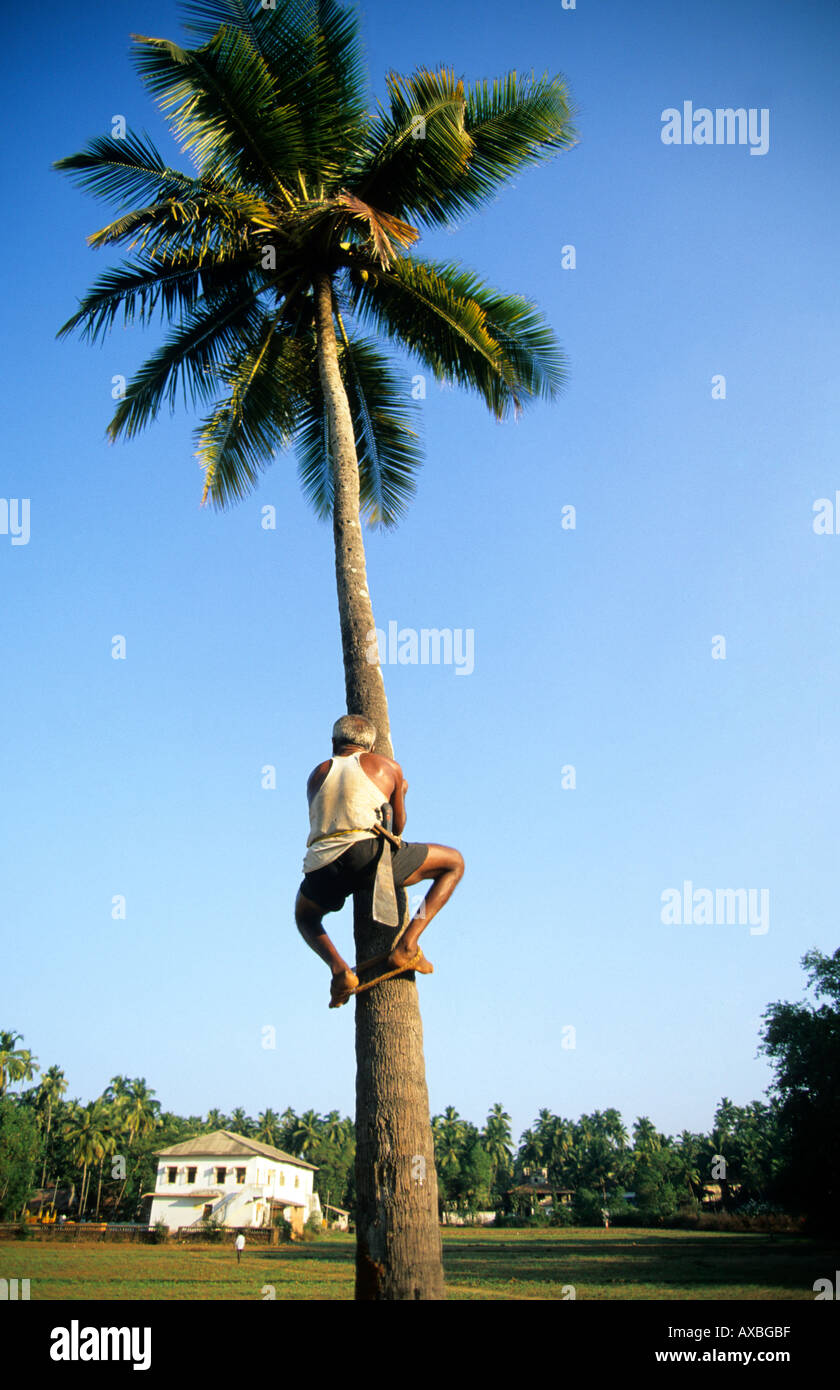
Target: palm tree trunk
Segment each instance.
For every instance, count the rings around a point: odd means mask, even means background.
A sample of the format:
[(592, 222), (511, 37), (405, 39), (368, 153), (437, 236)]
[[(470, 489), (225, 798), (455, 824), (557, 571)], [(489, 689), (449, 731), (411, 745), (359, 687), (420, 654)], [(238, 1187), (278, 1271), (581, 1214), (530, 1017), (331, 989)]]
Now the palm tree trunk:
[(47, 1107), (48, 1115), (48, 1121), (45, 1139), (44, 1160), (42, 1170), (41, 1184), (40, 1185), (42, 1190), (44, 1188), (47, 1160), (51, 1122), (51, 1101), (48, 1097)]
[[(378, 986), (356, 999), (356, 1173), (357, 1207), (356, 1301), (436, 1300), (444, 1297), (436, 1181), (419, 1003), (412, 973)], [(337, 584), (348, 712), (367, 716), (377, 727), (376, 752), (393, 757), (384, 682), (378, 661), (369, 662), (375, 624), (368, 587), (359, 513), (359, 477), (352, 418), (339, 367), (330, 278), (324, 273), (316, 285), (316, 323), (320, 377), (328, 413), (333, 475), (333, 517)], [(357, 960), (366, 960), (390, 947), (395, 933), (372, 920), (372, 894), (359, 892), (354, 899), (354, 926)], [(407, 913), (405, 894), (399, 891), (398, 904), (403, 922)]]

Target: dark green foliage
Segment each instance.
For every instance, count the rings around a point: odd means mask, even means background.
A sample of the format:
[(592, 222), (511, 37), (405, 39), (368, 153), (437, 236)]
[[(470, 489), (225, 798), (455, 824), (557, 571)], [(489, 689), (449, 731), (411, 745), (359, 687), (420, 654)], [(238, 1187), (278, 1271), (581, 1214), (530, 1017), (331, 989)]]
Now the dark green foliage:
[(192, 49), (161, 38), (135, 36), (133, 56), (142, 80), (165, 114), (192, 170), (171, 169), (146, 136), (101, 136), (56, 165), (88, 193), (115, 203), (118, 216), (89, 239), (94, 246), (123, 246), (134, 256), (102, 274), (63, 329), (95, 341), (119, 323), (147, 324), (157, 313), (172, 326), (168, 337), (137, 371), (109, 426), (110, 438), (131, 438), (180, 397), (211, 407), (197, 431), (198, 456), (205, 470), (204, 500), (222, 508), (250, 493), (277, 451), (296, 448), (305, 492), (322, 516), (333, 505), (325, 407), (316, 361), (315, 288), (326, 275), (333, 290), (341, 369), (355, 427), (362, 514), (371, 524), (395, 525), (413, 494), (420, 453), (402, 370), (358, 333), (365, 319), (438, 378), (476, 391), (498, 418), (562, 389), (565, 360), (540, 312), (521, 296), (501, 294), (464, 269), (408, 257), (424, 226), (448, 225), (486, 205), (518, 173), (576, 143), (570, 102), (563, 78), (509, 76), (471, 87), (448, 69), (389, 76), (387, 101), (370, 113), (357, 14), (334, 0), (276, 0), (270, 7), (255, 0), (187, 0)]
[(26, 1204), (35, 1186), (38, 1160), (41, 1152), (41, 1139), (37, 1121), (31, 1110), (12, 1097), (0, 1096), (0, 1219), (6, 1220)]
[(775, 1090), (778, 1098), (782, 1143), (782, 1166), (774, 1185), (785, 1204), (796, 1204), (807, 1213), (812, 1229), (840, 1231), (840, 948), (830, 957), (815, 949), (803, 956), (802, 963), (816, 998), (826, 1001), (818, 1005), (775, 1002), (766, 1009), (762, 1049), (772, 1060), (776, 1071)]
[[(647, 1116), (636, 1120), (630, 1138), (617, 1110), (596, 1111), (573, 1122), (544, 1109), (523, 1136), (514, 1159), (509, 1117), (499, 1103), (493, 1106), (482, 1130), (462, 1118), (452, 1106), (432, 1121), (442, 1211), (468, 1220), (478, 1210), (504, 1211), (507, 1224), (603, 1224), (602, 1208), (610, 1209), (610, 1225), (690, 1226), (716, 1219), (742, 1223), (771, 1222), (779, 1228), (805, 1210), (818, 1230), (836, 1220), (840, 1143), (840, 1099), (837, 1082), (840, 1023), (840, 951), (830, 958), (813, 951), (804, 959), (821, 1005), (774, 1004), (766, 1011), (765, 1045), (777, 1068), (776, 1095), (742, 1107), (723, 1097), (708, 1135), (683, 1131), (676, 1139), (660, 1133)], [(0, 1098), (0, 1216), (11, 1217), (31, 1201), (44, 1169), (48, 1190), (58, 1183), (60, 1210), (75, 1187), (71, 1216), (77, 1212), (83, 1169), (76, 1139), (80, 1116), (93, 1105), (97, 1132), (110, 1147), (103, 1160), (101, 1214), (107, 1220), (138, 1220), (147, 1212), (139, 1197), (155, 1187), (158, 1151), (199, 1133), (225, 1128), (248, 1134), (316, 1165), (314, 1184), (322, 1203), (353, 1212), (355, 1137), (352, 1122), (335, 1111), (328, 1113), (265, 1110), (255, 1122), (241, 1107), (228, 1116), (215, 1109), (204, 1119), (163, 1112), (142, 1078), (115, 1077), (97, 1100), (86, 1107), (42, 1085)], [(94, 1153), (87, 1163), (92, 1184), (84, 1212), (93, 1216), (100, 1160)], [(125, 1178), (111, 1177), (111, 1165), (118, 1155), (125, 1159)], [(560, 1201), (558, 1189), (574, 1190), (574, 1204)]]
[(217, 1218), (209, 1217), (201, 1220), (198, 1226), (202, 1233), (202, 1238), (211, 1243), (219, 1243), (225, 1234), (222, 1224)]

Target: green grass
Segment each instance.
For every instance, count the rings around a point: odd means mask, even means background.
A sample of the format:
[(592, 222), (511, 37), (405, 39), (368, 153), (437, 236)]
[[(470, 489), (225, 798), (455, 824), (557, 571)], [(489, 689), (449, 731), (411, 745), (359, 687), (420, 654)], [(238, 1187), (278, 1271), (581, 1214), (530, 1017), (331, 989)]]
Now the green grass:
[[(840, 1261), (836, 1245), (802, 1236), (643, 1230), (504, 1230), (448, 1229), (442, 1233), (449, 1300), (541, 1301), (568, 1298), (571, 1285), (578, 1300), (814, 1300), (813, 1281), (832, 1273)], [(311, 1243), (273, 1248), (248, 1247), (239, 1266), (230, 1246), (87, 1244), (11, 1240), (0, 1243), (0, 1278), (30, 1278), (32, 1300), (260, 1300), (264, 1286), (273, 1286), (277, 1300), (352, 1300), (354, 1279), (354, 1236), (331, 1234)]]

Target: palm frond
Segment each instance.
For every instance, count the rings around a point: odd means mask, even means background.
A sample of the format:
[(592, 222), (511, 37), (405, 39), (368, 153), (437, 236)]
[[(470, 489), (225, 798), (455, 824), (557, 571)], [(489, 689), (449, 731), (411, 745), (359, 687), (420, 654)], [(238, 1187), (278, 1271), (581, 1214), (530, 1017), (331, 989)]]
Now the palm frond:
[[(307, 134), (312, 153), (309, 168), (324, 180), (327, 187), (344, 181), (348, 158), (359, 146), (367, 124), (367, 82), (357, 14), (333, 0), (309, 0), (298, 7), (307, 14), (306, 26), (301, 30), (302, 41), (298, 46), (297, 64), (289, 67), (284, 89), (287, 99), (300, 104), (305, 114)], [(274, 35), (280, 32), (266, 22), (263, 40), (275, 71), (286, 61), (283, 43), (274, 48)]]
[(301, 110), (311, 156), (305, 166), (309, 177), (325, 171), (322, 160), (332, 161), (335, 173), (344, 162), (335, 155), (348, 149), (357, 137), (366, 115), (366, 80), (356, 15), (333, 0), (276, 0), (268, 6), (257, 0), (187, 0), (182, 7), (187, 17), (186, 28), (208, 44), (223, 26), (238, 29), (271, 71), (280, 103)]
[[(521, 170), (545, 161), (577, 140), (570, 95), (562, 77), (520, 78), (515, 72), (490, 84), (482, 82), (469, 89), (457, 84), (462, 98), (460, 144), (457, 132), (439, 128), (439, 118), (427, 118), (418, 135), (417, 126), (424, 98), (433, 96), (418, 85), (417, 78), (391, 78), (391, 113), (380, 116), (371, 129), (372, 156), (353, 186), (360, 195), (376, 202), (387, 189), (395, 200), (385, 203), (410, 219), (428, 225), (443, 225), (478, 209)], [(456, 157), (460, 148), (465, 156), (459, 161)]]
[(493, 196), (499, 187), (523, 169), (541, 164), (558, 152), (574, 145), (578, 137), (573, 121), (575, 113), (566, 83), (562, 76), (520, 78), (515, 72), (490, 84), (485, 81), (475, 85), (468, 93), (465, 117), (466, 126), (473, 140), (473, 151), (467, 170), (454, 184), (454, 194), (460, 209), (472, 211)]
[[(180, 9), (184, 17), (183, 26), (186, 32), (195, 36), (205, 43), (210, 41), (222, 26), (239, 28), (246, 34), (255, 48), (259, 47), (259, 32), (254, 14), (255, 5), (247, 0), (181, 0)], [(260, 13), (265, 13), (260, 5)]]
[(164, 256), (150, 255), (132, 262), (125, 262), (104, 272), (81, 302), (79, 309), (58, 331), (59, 338), (81, 328), (83, 337), (93, 342), (102, 337), (110, 330), (119, 312), (123, 310), (123, 323), (147, 324), (159, 306), (162, 318), (191, 309), (202, 296), (214, 296), (237, 282), (246, 289), (249, 277), (254, 277), (254, 259), (251, 253), (240, 254), (239, 265), (233, 265), (231, 257), (197, 257), (186, 252), (175, 252)]
[[(405, 385), (386, 356), (370, 340), (349, 337), (339, 349), (339, 361), (353, 420), (360, 481), (360, 512), (370, 525), (395, 526), (403, 514), (416, 488), (415, 475), (423, 461), (413, 412), (407, 401)], [(304, 495), (320, 517), (331, 515), (333, 491), (326, 409), (317, 368), (313, 360), (309, 394), (295, 441), (299, 477)]]
[(218, 394), (221, 368), (235, 353), (243, 335), (255, 335), (261, 316), (255, 292), (245, 296), (235, 291), (206, 299), (189, 312), (174, 334), (143, 364), (129, 384), (108, 428), (108, 434), (112, 441), (122, 435), (131, 438), (156, 417), (164, 401), (174, 410), (179, 382), (185, 399), (192, 401), (207, 400)]
[(169, 200), (124, 214), (89, 237), (89, 244), (95, 248), (110, 244), (129, 242), (130, 247), (164, 255), (181, 251), (201, 257), (212, 255), (217, 259), (238, 255), (259, 227), (260, 221), (271, 221), (263, 203), (251, 202), (249, 217), (241, 204), (202, 196), (191, 200)]
[(168, 167), (149, 137), (127, 131), (124, 137), (100, 136), (91, 140), (83, 151), (54, 162), (57, 170), (69, 173), (77, 185), (97, 196), (122, 204), (182, 198), (195, 195), (199, 185), (194, 177)]
[(202, 501), (221, 509), (251, 493), (276, 450), (288, 446), (296, 427), (311, 378), (311, 350), (308, 355), (305, 344), (283, 335), (280, 315), (262, 320), (255, 342), (246, 344), (220, 372), (230, 394), (216, 406), (197, 431), (197, 456), (206, 474)]
[(388, 78), (389, 108), (381, 108), (368, 130), (366, 158), (355, 174), (351, 184), (360, 197), (404, 215), (421, 213), (423, 220), (446, 221), (444, 207), (454, 182), (463, 176), (472, 152), (472, 141), (465, 124), (466, 98), (464, 84), (448, 69), (437, 71), (421, 70), (407, 78), (391, 73)]
[(231, 181), (265, 193), (284, 188), (307, 153), (300, 113), (282, 101), (266, 63), (241, 31), (221, 28), (203, 49), (186, 50), (168, 40), (135, 35), (134, 59), (141, 76), (169, 118), (175, 136), (192, 155), (203, 175), (218, 180)]
[(371, 261), (363, 271), (360, 256), (347, 276), (354, 311), (416, 355), (439, 380), (453, 382), (478, 392), (499, 420), (537, 394), (550, 397), (563, 387), (566, 364), (550, 330), (534, 305), (517, 296), (506, 296), (484, 285), (474, 274), (451, 264), (425, 262), (407, 257), (401, 258), (386, 272)]

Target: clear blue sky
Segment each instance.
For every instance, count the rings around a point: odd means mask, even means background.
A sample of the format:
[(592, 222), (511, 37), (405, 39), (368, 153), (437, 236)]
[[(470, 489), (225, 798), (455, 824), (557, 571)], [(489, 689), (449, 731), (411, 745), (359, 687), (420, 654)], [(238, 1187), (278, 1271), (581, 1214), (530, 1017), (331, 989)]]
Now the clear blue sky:
[[(837, 7), (719, 0), (701, 6), (551, 1), (403, 5), (367, 0), (361, 7), (373, 92), (387, 70), (446, 63), (471, 80), (519, 69), (565, 73), (579, 110), (580, 145), (525, 177), (456, 233), (424, 238), (423, 252), (460, 259), (497, 285), (538, 299), (570, 359), (566, 395), (500, 427), (477, 401), (431, 384), (421, 413), (426, 459), (415, 504), (397, 533), (368, 537), (369, 574), (378, 624), (472, 630), (476, 667), (386, 666), (396, 751), (410, 782), (408, 835), (459, 845), (468, 863), (463, 885), (423, 940), (437, 973), (420, 981), (431, 1104), (481, 1122), (494, 1101), (505, 1103), (518, 1136), (543, 1106), (568, 1117), (611, 1105), (669, 1131), (708, 1128), (721, 1095), (741, 1104), (763, 1097), (771, 1072), (757, 1052), (760, 1015), (770, 1001), (802, 996), (802, 953), (838, 946), (837, 871), (839, 536), (813, 533), (813, 503), (840, 490), (837, 444)], [(0, 823), (3, 960), (0, 1026), (18, 1029), (43, 1064), (65, 1068), (71, 1095), (92, 1099), (116, 1072), (145, 1077), (166, 1108), (188, 1113), (272, 1106), (353, 1113), (353, 1010), (327, 1011), (328, 974), (294, 931), (292, 911), (306, 834), (305, 780), (344, 704), (330, 531), (306, 510), (291, 457), (275, 460), (254, 496), (226, 515), (201, 510), (190, 413), (182, 410), (130, 444), (106, 445), (113, 375), (130, 375), (161, 337), (117, 328), (103, 349), (53, 337), (87, 287), (115, 257), (89, 251), (84, 240), (110, 213), (49, 168), (122, 116), (183, 163), (127, 57), (131, 32), (179, 38), (180, 16), (171, 0), (114, 0), (107, 4), (14, 9), (3, 28), (9, 204), (2, 225), (6, 328), (0, 348), (6, 403), (0, 497), (31, 499), (29, 544), (0, 535), (4, 795)], [(663, 145), (661, 112), (682, 105), (768, 109), (770, 147)], [(770, 927), (661, 922), (661, 894), (688, 881), (698, 888), (767, 889)], [(263, 505), (277, 507), (277, 530), (260, 528)], [(126, 921), (111, 920), (113, 895), (126, 895)], [(277, 790), (260, 788), (264, 765), (277, 766)], [(561, 269), (561, 246), (576, 247), (576, 269)], [(350, 952), (349, 909), (334, 928)], [(126, 637), (127, 660), (111, 659), (114, 635)], [(576, 789), (560, 788), (563, 766), (575, 766)], [(566, 505), (576, 507), (576, 529), (559, 526)], [(726, 399), (711, 395), (716, 374), (726, 376)], [(726, 637), (726, 660), (711, 657), (716, 636)]]

